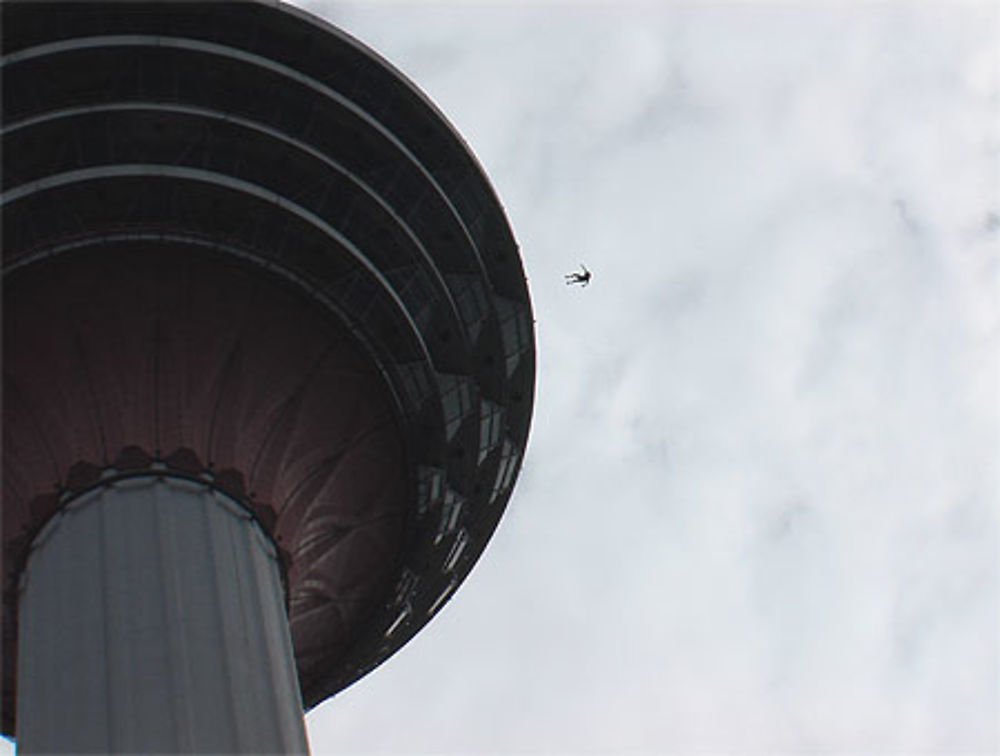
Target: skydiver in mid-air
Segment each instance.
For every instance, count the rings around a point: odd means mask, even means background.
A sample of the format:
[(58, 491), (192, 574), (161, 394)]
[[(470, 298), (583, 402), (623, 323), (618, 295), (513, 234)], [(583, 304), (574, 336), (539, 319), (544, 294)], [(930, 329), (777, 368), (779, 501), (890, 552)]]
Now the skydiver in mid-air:
[(563, 277), (567, 280), (564, 282), (568, 285), (578, 284), (584, 287), (588, 285), (592, 276), (591, 272), (581, 263), (582, 272), (574, 272), (566, 275)]

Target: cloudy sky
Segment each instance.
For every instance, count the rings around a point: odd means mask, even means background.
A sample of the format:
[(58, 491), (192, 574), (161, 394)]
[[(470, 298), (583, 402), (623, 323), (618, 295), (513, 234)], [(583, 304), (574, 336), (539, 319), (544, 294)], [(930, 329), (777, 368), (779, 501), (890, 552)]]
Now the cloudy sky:
[[(422, 87), (463, 134), (494, 182), (522, 248), (535, 308), (540, 368), (534, 428), (523, 473), (499, 532), (462, 590), (421, 635), (376, 672), (308, 716), (315, 753), (735, 753), (988, 752), (1000, 749), (1000, 375), (1000, 188), (1000, 82), (995, 42), (1000, 31), (998, 4), (614, 3), (338, 3), (302, 2), (376, 49)], [(586, 291), (564, 286), (562, 276), (583, 261), (596, 275)]]
[[(1000, 185), (1000, 60), (993, 49), (1000, 27), (996, 3), (923, 3), (343, 3), (303, 0), (299, 3), (365, 41), (420, 85), (460, 130), (490, 175), (520, 242), (534, 302), (539, 355), (535, 422), (524, 470), (498, 533), (464, 586), (421, 635), (375, 672), (307, 716), (314, 753), (980, 753), (1000, 750)], [(562, 276), (583, 261), (595, 274), (588, 290), (564, 286)]]

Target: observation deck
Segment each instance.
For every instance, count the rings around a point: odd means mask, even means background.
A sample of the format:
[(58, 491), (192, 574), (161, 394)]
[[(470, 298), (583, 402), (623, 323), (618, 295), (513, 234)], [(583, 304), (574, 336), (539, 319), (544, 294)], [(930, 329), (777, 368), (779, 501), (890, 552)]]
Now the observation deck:
[(3, 734), (14, 735), (19, 584), (35, 539), (76, 497), (141, 475), (199, 480), (239, 502), (278, 548), (300, 688), (308, 709), (376, 667), (414, 635), (448, 600), (482, 552), (509, 500), (526, 445), (533, 403), (535, 360), (532, 313), (521, 260), (503, 209), (472, 153), (438, 110), (397, 70), (345, 33), (296, 8), (277, 3), (13, 2), (0, 4), (3, 26)]

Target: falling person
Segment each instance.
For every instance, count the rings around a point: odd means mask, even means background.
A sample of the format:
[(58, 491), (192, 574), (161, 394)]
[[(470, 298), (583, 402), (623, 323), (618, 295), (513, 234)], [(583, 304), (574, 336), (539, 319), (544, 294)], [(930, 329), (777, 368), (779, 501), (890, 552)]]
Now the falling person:
[(591, 272), (581, 263), (582, 272), (573, 272), (564, 276), (566, 285), (579, 284), (584, 287), (588, 285), (592, 276)]

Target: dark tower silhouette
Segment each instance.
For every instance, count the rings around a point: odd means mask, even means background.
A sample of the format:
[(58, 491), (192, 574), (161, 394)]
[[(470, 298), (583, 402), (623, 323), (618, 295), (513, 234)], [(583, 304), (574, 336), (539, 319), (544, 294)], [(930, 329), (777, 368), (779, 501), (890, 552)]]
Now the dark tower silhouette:
[(397, 71), (347, 34), (299, 10), (279, 3), (3, 2), (3, 405), (3, 731), (27, 751), (304, 751), (301, 714), (383, 662), (434, 615), (468, 573), (497, 525), (520, 467), (531, 417), (535, 367), (532, 314), (520, 257), (501, 206), (473, 155), (435, 107)]

